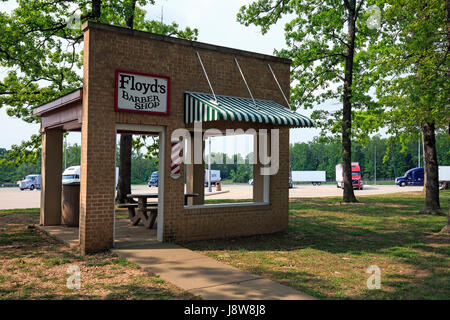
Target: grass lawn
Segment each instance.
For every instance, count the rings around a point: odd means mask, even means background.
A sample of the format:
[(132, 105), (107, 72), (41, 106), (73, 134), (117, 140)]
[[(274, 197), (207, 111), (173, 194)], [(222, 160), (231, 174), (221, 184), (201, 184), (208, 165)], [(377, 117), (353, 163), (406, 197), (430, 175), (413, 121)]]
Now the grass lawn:
[[(377, 180), (376, 183), (376, 185), (395, 185), (395, 180)], [(374, 180), (372, 179), (366, 180), (368, 179), (363, 179), (363, 184), (366, 185), (374, 185)], [(294, 185), (312, 185), (312, 183), (310, 182), (294, 182)], [(321, 184), (326, 185), (336, 185), (336, 182), (334, 181), (328, 181), (326, 182), (321, 182)]]
[[(116, 256), (110, 253), (106, 253), (84, 256), (77, 255), (73, 251), (34, 229), (26, 226), (39, 222), (39, 209), (19, 209), (15, 210), (0, 210), (0, 300), (19, 299), (155, 299), (159, 300), (172, 299), (195, 299), (193, 295), (174, 286), (143, 270), (138, 266)], [(68, 289), (66, 283), (69, 276), (66, 272), (69, 265), (78, 265), (81, 271), (81, 289)]]
[(230, 179), (226, 180), (221, 180), (221, 184), (224, 185), (249, 185), (247, 180), (247, 182), (234, 182)]
[[(377, 180), (376, 183), (376, 185), (395, 185), (395, 180)], [(370, 180), (364, 180), (364, 185), (374, 185), (374, 180), (372, 179)]]
[[(191, 242), (184, 246), (241, 269), (276, 281), (322, 299), (450, 299), (450, 236), (437, 234), (446, 223), (447, 217), (423, 215), (417, 213), (423, 205), (423, 195), (419, 193), (402, 194), (367, 196), (359, 197), (360, 204), (340, 204), (341, 198), (320, 198), (296, 200), (290, 203), (288, 232), (269, 235), (223, 240)], [(365, 272), (368, 266), (377, 265), (381, 271), (381, 289), (369, 290), (366, 284), (369, 275)], [(450, 190), (441, 191), (441, 206), (445, 213), (450, 211)]]

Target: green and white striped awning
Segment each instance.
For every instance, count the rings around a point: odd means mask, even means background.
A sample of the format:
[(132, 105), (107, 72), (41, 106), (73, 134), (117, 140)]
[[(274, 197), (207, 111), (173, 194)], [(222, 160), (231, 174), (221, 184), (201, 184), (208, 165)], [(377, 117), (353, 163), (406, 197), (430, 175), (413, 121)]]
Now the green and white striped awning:
[(285, 107), (272, 101), (255, 99), (257, 109), (252, 99), (246, 98), (216, 95), (217, 101), (217, 105), (212, 94), (189, 92), (185, 92), (185, 123), (191, 123), (201, 121), (208, 121), (227, 120), (247, 122), (263, 123), (293, 127), (313, 127), (315, 124), (311, 119), (296, 112), (291, 111)]

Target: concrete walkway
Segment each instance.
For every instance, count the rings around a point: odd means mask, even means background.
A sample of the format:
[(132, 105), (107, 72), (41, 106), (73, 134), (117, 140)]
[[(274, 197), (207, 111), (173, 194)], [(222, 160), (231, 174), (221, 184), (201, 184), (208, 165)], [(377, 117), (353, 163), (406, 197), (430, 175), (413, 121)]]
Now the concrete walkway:
[[(157, 274), (160, 278), (207, 300), (236, 300), (245, 299), (254, 300), (258, 299), (273, 300), (309, 300), (314, 298), (291, 288), (221, 263), (212, 258), (207, 257), (175, 244), (161, 243), (149, 237), (149, 231), (140, 226), (132, 227), (124, 220), (116, 220), (116, 241), (115, 246), (111, 251), (120, 257), (137, 264), (147, 271)], [(78, 228), (68, 228), (61, 226), (44, 227), (37, 226), (42, 231), (72, 247), (78, 247)], [(145, 240), (139, 239), (145, 235)]]
[(298, 300), (313, 299), (312, 297), (285, 286), (227, 265), (210, 258), (174, 244), (158, 243), (141, 244), (129, 243), (116, 246), (112, 251), (118, 255), (141, 266), (146, 270), (158, 274), (161, 278), (204, 299), (211, 300), (258, 299), (277, 300), (281, 299)]

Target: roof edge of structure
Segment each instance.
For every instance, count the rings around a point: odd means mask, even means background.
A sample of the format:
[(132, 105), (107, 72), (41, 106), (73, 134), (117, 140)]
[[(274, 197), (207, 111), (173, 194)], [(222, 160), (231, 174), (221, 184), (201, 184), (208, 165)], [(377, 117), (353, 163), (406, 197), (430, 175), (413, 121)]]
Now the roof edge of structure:
[(82, 93), (83, 89), (82, 87), (75, 90), (57, 98), (37, 107), (33, 110), (33, 115), (36, 116), (41, 116), (49, 112), (51, 112), (58, 109), (62, 107), (82, 100)]
[(123, 27), (110, 25), (91, 21), (86, 21), (82, 26), (83, 33), (89, 29), (97, 29), (123, 33), (128, 35), (139, 36), (151, 39), (173, 43), (179, 44), (201, 49), (211, 50), (219, 52), (251, 57), (290, 65), (292, 62), (290, 59), (277, 57), (275, 56), (259, 53), (237, 49), (190, 40), (183, 39), (142, 31), (127, 28)]

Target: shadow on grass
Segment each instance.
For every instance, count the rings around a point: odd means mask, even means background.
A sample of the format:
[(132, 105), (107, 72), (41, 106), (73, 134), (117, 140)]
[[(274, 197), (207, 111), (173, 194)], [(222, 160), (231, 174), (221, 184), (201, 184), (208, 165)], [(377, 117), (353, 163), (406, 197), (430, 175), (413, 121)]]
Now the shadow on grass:
[[(196, 251), (236, 251), (245, 254), (252, 251), (267, 251), (270, 258), (270, 252), (297, 252), (311, 248), (329, 254), (354, 257), (374, 257), (382, 260), (402, 264), (396, 270), (409, 266), (410, 275), (390, 274), (383, 281), (384, 290), (368, 290), (360, 289), (349, 296), (341, 297), (356, 299), (379, 298), (410, 299), (448, 299), (450, 271), (449, 272), (450, 241), (448, 236), (435, 234), (447, 223), (447, 217), (442, 217), (418, 214), (419, 209), (423, 206), (423, 195), (397, 195), (393, 196), (377, 196), (360, 198), (361, 204), (339, 205), (340, 198), (327, 198), (303, 199), (290, 203), (289, 222), (288, 232), (229, 239), (191, 242), (184, 245)], [(316, 297), (329, 297), (327, 291), (338, 291), (339, 286), (316, 275), (299, 272), (268, 270), (263, 266), (247, 265), (247, 269), (254, 273), (263, 274)], [(449, 210), (450, 192), (441, 192), (441, 205), (443, 210)], [(313, 283), (318, 289), (311, 288), (307, 283)]]
[[(440, 230), (444, 223), (444, 219), (437, 217), (427, 217), (438, 221), (415, 223), (404, 222), (378, 226), (371, 230), (372, 225), (366, 226), (350, 225), (340, 222), (344, 220), (331, 216), (325, 216), (326, 219), (304, 216), (291, 217), (288, 232), (227, 239), (190, 242), (185, 245), (192, 249), (201, 251), (220, 250), (271, 251), (287, 251), (310, 247), (332, 253), (348, 253), (357, 254), (378, 252), (383, 249), (399, 246), (408, 246), (417, 245), (417, 249), (425, 249), (429, 251), (437, 251), (448, 254), (448, 249), (427, 246), (427, 243), (448, 243), (448, 236), (430, 238), (426, 236)], [(325, 222), (327, 219), (334, 222)]]

